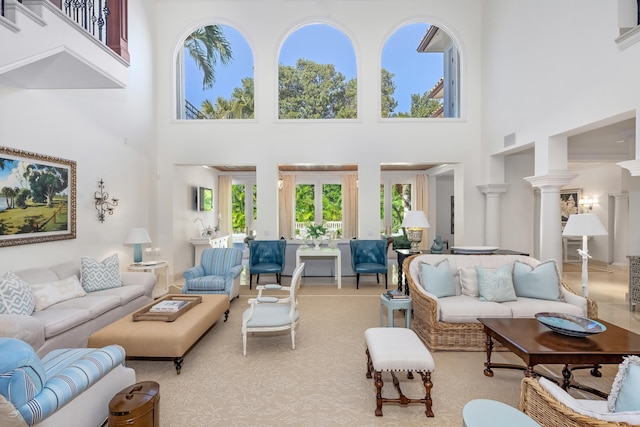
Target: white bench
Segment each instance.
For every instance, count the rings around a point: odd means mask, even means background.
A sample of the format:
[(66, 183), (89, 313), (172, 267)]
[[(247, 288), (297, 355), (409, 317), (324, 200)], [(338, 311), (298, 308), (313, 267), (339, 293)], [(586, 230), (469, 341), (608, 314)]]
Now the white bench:
[[(425, 413), (427, 417), (434, 417), (432, 407), (431, 390), (433, 386), (431, 379), (431, 374), (435, 369), (435, 364), (432, 355), (413, 330), (401, 328), (381, 328), (370, 328), (365, 331), (367, 362), (367, 378), (372, 378), (372, 372), (375, 372), (374, 381), (376, 388), (376, 405), (375, 416), (382, 416), (382, 404), (387, 403), (397, 403), (404, 406), (413, 403), (424, 403), (426, 408)], [(420, 373), (425, 389), (425, 397), (420, 399), (409, 399), (401, 391), (398, 379), (395, 375), (395, 371), (408, 371), (407, 378), (413, 379), (413, 371)], [(391, 372), (393, 383), (399, 394), (399, 398), (382, 398), (382, 391), (383, 383), (382, 378), (382, 370)]]

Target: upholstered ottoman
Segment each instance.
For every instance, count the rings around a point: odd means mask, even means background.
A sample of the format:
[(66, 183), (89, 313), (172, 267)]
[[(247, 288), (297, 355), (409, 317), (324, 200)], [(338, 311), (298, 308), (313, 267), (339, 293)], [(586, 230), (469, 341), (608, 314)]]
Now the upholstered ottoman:
[[(365, 331), (367, 362), (367, 378), (372, 378), (372, 370), (375, 374), (374, 380), (376, 388), (376, 405), (375, 416), (382, 416), (382, 404), (387, 403), (398, 403), (403, 406), (413, 403), (424, 403), (426, 408), (425, 413), (427, 417), (433, 417), (431, 393), (432, 386), (431, 374), (435, 369), (435, 364), (431, 354), (415, 333), (411, 329), (379, 327), (381, 328), (370, 328)], [(407, 398), (401, 391), (398, 379), (395, 374), (396, 371), (408, 371), (407, 378), (413, 379), (412, 370), (420, 373), (425, 389), (425, 397), (420, 399)], [(393, 379), (393, 383), (399, 394), (399, 398), (382, 398), (382, 391), (383, 384), (382, 377), (382, 371), (389, 371)]]
[[(127, 358), (166, 359), (173, 359), (177, 374), (181, 372), (183, 358), (186, 354), (219, 320), (224, 314), (226, 322), (230, 304), (227, 294), (203, 294), (201, 303), (196, 305), (172, 322), (146, 320), (134, 322), (131, 314), (107, 326), (91, 335), (88, 341), (88, 347), (103, 347), (103, 343), (118, 344), (125, 348)], [(154, 302), (145, 307), (155, 304)]]

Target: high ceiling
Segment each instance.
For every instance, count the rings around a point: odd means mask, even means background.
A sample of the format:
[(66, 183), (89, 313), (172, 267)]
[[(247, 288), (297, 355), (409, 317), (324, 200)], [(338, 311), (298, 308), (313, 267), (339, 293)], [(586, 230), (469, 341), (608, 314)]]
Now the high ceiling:
[[(313, 164), (292, 164), (288, 165), (279, 165), (280, 172), (334, 172), (357, 171), (359, 167), (355, 164), (329, 165)], [(438, 165), (421, 163), (411, 164), (407, 163), (397, 164), (381, 164), (381, 171), (423, 171)], [(222, 172), (232, 173), (235, 172), (255, 172), (257, 168), (253, 165), (210, 165), (210, 167)]]

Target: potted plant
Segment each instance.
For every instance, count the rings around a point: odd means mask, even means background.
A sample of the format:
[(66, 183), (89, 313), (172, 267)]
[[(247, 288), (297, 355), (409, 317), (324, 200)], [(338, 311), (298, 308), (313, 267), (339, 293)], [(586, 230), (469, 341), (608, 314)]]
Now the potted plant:
[(321, 224), (309, 223), (307, 227), (307, 235), (312, 238), (314, 243), (315, 247), (314, 249), (318, 250), (320, 249), (320, 245), (322, 238), (326, 236), (328, 230), (325, 224)]

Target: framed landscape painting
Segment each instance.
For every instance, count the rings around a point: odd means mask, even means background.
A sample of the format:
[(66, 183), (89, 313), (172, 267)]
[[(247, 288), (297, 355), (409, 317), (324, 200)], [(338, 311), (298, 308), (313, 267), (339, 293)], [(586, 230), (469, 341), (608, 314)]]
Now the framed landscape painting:
[(66, 239), (76, 238), (76, 162), (55, 157), (33, 153), (6, 147), (0, 147), (0, 247), (43, 242)]

